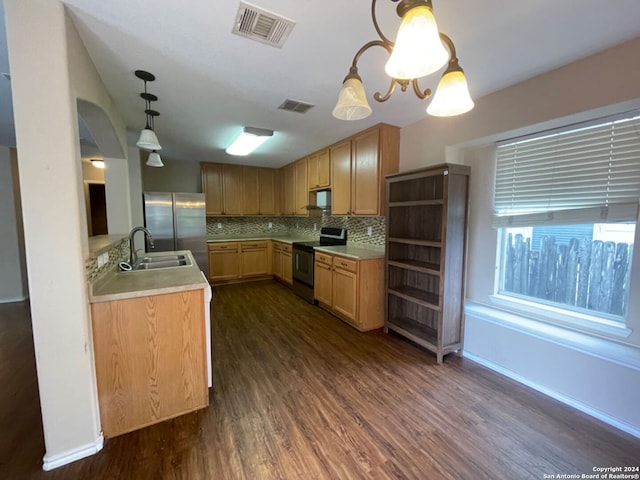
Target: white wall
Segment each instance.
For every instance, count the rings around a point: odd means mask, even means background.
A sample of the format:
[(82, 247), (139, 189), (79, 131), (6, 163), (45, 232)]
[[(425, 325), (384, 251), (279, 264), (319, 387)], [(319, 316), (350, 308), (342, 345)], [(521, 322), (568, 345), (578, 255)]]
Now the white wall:
[[(475, 110), (461, 117), (450, 119), (427, 118), (401, 130), (401, 171), (449, 161), (471, 165), (470, 209), (465, 316), (465, 355), (639, 437), (640, 435), (640, 299), (632, 295), (629, 308), (628, 325), (631, 331), (627, 336), (588, 333), (550, 325), (544, 315), (541, 321), (491, 302), (495, 289), (497, 242), (497, 231), (491, 227), (494, 174), (494, 141), (640, 107), (640, 37), (617, 47), (537, 77), (477, 100)], [(636, 292), (640, 283), (640, 262), (635, 261), (631, 287)]]
[(12, 156), (9, 147), (0, 147), (0, 266), (0, 303), (14, 302), (25, 300), (27, 292), (24, 286), (26, 274), (24, 259), (24, 254), (20, 214), (20, 205), (16, 203), (14, 186), (17, 187), (18, 180), (15, 176), (15, 160)]
[(78, 110), (82, 110), (84, 119), (101, 151), (113, 158), (126, 158), (126, 138), (124, 126), (60, 0), (5, 0), (5, 19), (12, 80), (12, 88), (31, 306), (31, 312), (46, 451), (43, 468), (52, 468), (96, 452), (102, 445), (99, 419), (88, 300), (84, 261), (88, 252), (88, 247), (78, 129)]

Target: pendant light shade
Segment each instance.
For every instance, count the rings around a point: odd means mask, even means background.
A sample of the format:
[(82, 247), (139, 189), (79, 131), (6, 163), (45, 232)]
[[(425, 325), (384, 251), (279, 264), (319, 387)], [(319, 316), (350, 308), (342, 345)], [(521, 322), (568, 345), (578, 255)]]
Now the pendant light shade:
[(434, 97), (432, 101), (426, 110), (428, 114), (441, 117), (460, 115), (469, 111), (474, 107), (474, 103), (469, 93), (467, 81), (462, 70), (456, 61), (452, 61), (442, 77), (437, 87)]
[(385, 72), (391, 77), (397, 79), (413, 79), (422, 77), (436, 71), (446, 64), (449, 56), (441, 41), (437, 25), (431, 7), (425, 4), (413, 7), (404, 14), (391, 55), (385, 66)]
[(158, 154), (155, 150), (150, 153), (146, 163), (147, 166), (156, 167), (163, 167), (164, 165), (159, 154)]
[(345, 79), (342, 87), (340, 91), (337, 103), (332, 113), (334, 117), (343, 120), (359, 120), (367, 117), (373, 112), (366, 98), (366, 93), (364, 87), (360, 78), (357, 74), (352, 72)]
[(147, 124), (147, 127), (142, 130), (139, 138), (136, 144), (140, 148), (148, 150), (160, 150), (161, 146), (155, 133)]

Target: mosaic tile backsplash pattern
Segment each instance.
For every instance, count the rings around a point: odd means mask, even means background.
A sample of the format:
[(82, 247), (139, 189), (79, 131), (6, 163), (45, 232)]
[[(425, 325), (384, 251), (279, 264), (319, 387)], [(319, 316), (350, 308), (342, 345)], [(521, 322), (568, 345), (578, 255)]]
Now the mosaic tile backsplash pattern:
[(111, 248), (108, 252), (109, 259), (106, 264), (99, 268), (98, 267), (97, 258), (90, 258), (85, 261), (85, 270), (88, 281), (93, 282), (104, 273), (116, 267), (121, 261), (128, 261), (129, 257), (129, 246), (127, 238), (123, 238), (120, 242), (111, 247)]
[[(320, 228), (324, 226), (348, 229), (348, 242), (382, 246), (385, 242), (385, 217), (357, 217), (323, 216), (321, 217), (207, 217), (207, 235), (213, 237), (221, 235), (282, 234), (294, 234), (302, 236), (318, 236)], [(368, 226), (372, 228), (372, 236), (367, 235)]]

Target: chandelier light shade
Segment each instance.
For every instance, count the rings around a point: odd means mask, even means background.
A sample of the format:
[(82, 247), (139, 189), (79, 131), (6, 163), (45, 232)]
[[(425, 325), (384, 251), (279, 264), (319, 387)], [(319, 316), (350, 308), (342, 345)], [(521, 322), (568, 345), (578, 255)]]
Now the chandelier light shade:
[(244, 127), (242, 132), (225, 151), (227, 154), (235, 156), (247, 156), (271, 137), (273, 136), (274, 132), (266, 129), (251, 127)]
[(373, 112), (366, 98), (366, 93), (360, 77), (357, 73), (357, 69), (352, 68), (349, 75), (345, 79), (339, 94), (338, 101), (332, 113), (334, 117), (344, 120), (357, 120), (368, 117)]
[(150, 153), (146, 163), (147, 166), (156, 167), (163, 167), (164, 165), (159, 154), (158, 154), (155, 150)]
[(443, 117), (460, 115), (469, 111), (474, 107), (474, 103), (469, 93), (468, 86), (464, 73), (456, 61), (452, 61), (440, 80), (433, 99), (426, 110), (429, 115)]
[(380, 39), (369, 41), (355, 53), (349, 73), (345, 79), (332, 115), (340, 120), (359, 120), (370, 115), (372, 110), (367, 101), (364, 86), (361, 78), (358, 74), (357, 63), (364, 52), (373, 47), (383, 47), (390, 56), (384, 70), (391, 79), (387, 93), (376, 92), (372, 97), (378, 102), (384, 102), (390, 98), (398, 84), (404, 93), (410, 85), (417, 97), (422, 100), (430, 97), (432, 93), (430, 89), (422, 90), (418, 84), (418, 79), (438, 71), (449, 61), (448, 67), (443, 74), (431, 105), (427, 109), (427, 113), (436, 116), (450, 116), (459, 115), (472, 109), (474, 104), (470, 96), (466, 78), (462, 69), (459, 65), (455, 47), (452, 40), (446, 35), (439, 31), (433, 12), (431, 0), (389, 0), (398, 3), (396, 11), (402, 20), (398, 32), (395, 44), (382, 33), (376, 18), (376, 0), (372, 0), (371, 13), (373, 24)]
[(444, 66), (447, 62), (449, 55), (442, 44), (435, 18), (430, 5), (420, 5), (411, 9), (404, 14), (391, 55), (385, 66), (385, 72), (392, 78), (408, 80), (425, 76), (435, 72)]

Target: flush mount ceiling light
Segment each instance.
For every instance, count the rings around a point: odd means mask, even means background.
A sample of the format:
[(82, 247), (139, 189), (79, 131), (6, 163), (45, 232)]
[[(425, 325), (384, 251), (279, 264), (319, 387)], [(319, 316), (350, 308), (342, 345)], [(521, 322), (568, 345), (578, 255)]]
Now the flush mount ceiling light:
[(148, 72), (141, 70), (136, 70), (134, 75), (144, 81), (144, 92), (139, 95), (145, 100), (145, 107), (146, 123), (145, 127), (141, 132), (140, 136), (136, 144), (140, 148), (154, 151), (162, 149), (154, 130), (154, 117), (159, 116), (159, 112), (151, 109), (151, 102), (159, 100), (157, 96), (147, 92), (147, 82), (151, 82), (155, 81), (155, 76)]
[(243, 131), (229, 147), (225, 150), (227, 154), (237, 156), (247, 156), (268, 139), (275, 133), (271, 130), (252, 127), (244, 127)]
[(386, 49), (390, 56), (385, 66), (385, 71), (391, 78), (389, 90), (383, 95), (377, 91), (372, 98), (379, 102), (383, 102), (390, 98), (397, 84), (404, 93), (411, 83), (415, 94), (421, 99), (431, 97), (431, 89), (422, 90), (418, 85), (418, 79), (435, 72), (444, 66), (448, 61), (448, 65), (441, 78), (432, 101), (427, 110), (430, 115), (439, 116), (452, 116), (464, 113), (472, 109), (474, 104), (469, 94), (466, 78), (457, 58), (454, 44), (448, 36), (438, 31), (431, 0), (390, 0), (399, 3), (396, 10), (402, 19), (395, 42), (390, 41), (381, 31), (375, 13), (376, 0), (372, 0), (371, 14), (374, 27), (380, 38), (369, 42), (362, 46), (355, 55), (348, 74), (344, 79), (337, 103), (333, 111), (333, 116), (342, 120), (358, 120), (370, 115), (372, 110), (367, 101), (362, 79), (358, 74), (357, 63), (363, 53), (372, 47), (377, 46)]
[(146, 163), (147, 166), (156, 167), (163, 167), (164, 165), (159, 154), (158, 155), (157, 151), (153, 150), (149, 155), (149, 156)]
[(103, 160), (99, 159), (91, 159), (91, 162), (93, 166), (100, 169), (104, 169), (105, 168), (105, 164)]

